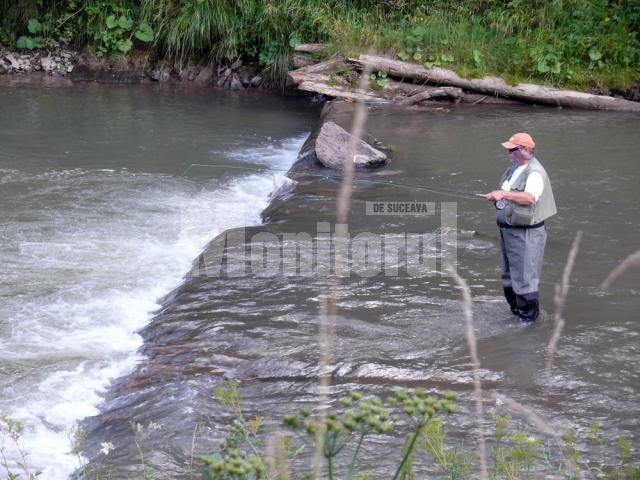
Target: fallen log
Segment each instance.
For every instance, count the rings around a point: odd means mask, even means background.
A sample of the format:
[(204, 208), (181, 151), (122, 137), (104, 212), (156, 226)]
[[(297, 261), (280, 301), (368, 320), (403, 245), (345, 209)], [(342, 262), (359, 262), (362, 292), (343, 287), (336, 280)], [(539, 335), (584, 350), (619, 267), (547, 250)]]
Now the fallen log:
[(387, 78), (385, 84), (380, 90), (382, 94), (386, 97), (402, 96), (403, 97), (415, 95), (434, 87), (421, 84), (417, 84), (412, 82), (402, 82)]
[(516, 86), (510, 86), (502, 79), (495, 77), (485, 77), (481, 79), (464, 79), (458, 76), (455, 72), (435, 67), (428, 69), (420, 65), (378, 56), (361, 54), (357, 59), (349, 59), (356, 67), (362, 70), (366, 65), (373, 70), (385, 71), (391, 76), (410, 79), (431, 84), (451, 86), (489, 95), (503, 97), (528, 102), (563, 107), (603, 110), (630, 111), (640, 112), (640, 103), (630, 101), (622, 99), (548, 87), (532, 84), (520, 84)]
[(323, 94), (331, 97), (344, 99), (352, 101), (360, 101), (372, 103), (386, 103), (390, 101), (381, 97), (351, 89), (340, 85), (334, 86), (330, 86), (325, 83), (316, 81), (306, 80), (298, 84), (297, 88), (300, 90)]
[(451, 87), (431, 87), (421, 92), (399, 100), (396, 103), (400, 105), (413, 105), (432, 98), (439, 97), (448, 97), (456, 100), (460, 99), (462, 92), (461, 88)]
[(294, 53), (293, 58), (293, 65), (294, 69), (298, 69), (319, 63), (315, 59), (305, 54)]
[(325, 50), (325, 45), (317, 43), (312, 43), (310, 44), (299, 44), (294, 47), (294, 52), (307, 53), (323, 53)]
[(463, 93), (460, 99), (461, 102), (475, 105), (480, 104), (493, 104), (516, 105), (522, 105), (521, 101), (500, 97), (493, 95), (486, 95), (475, 93), (463, 92)]
[(304, 67), (288, 72), (287, 77), (287, 86), (295, 86), (303, 81), (308, 80), (308, 76), (312, 74), (329, 74), (352, 68), (340, 58), (333, 58), (328, 60)]

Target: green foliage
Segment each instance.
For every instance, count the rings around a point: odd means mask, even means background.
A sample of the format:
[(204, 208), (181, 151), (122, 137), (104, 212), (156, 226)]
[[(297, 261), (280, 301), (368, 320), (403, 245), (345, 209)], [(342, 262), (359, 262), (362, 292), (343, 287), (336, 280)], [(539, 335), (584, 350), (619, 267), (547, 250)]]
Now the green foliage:
[(98, 55), (103, 56), (115, 54), (127, 54), (133, 47), (135, 38), (142, 43), (148, 43), (154, 40), (154, 30), (145, 22), (140, 20), (140, 13), (137, 4), (133, 2), (112, 0), (97, 0), (86, 7), (87, 32), (91, 35), (95, 43), (95, 48)]
[(221, 387), (215, 390), (213, 397), (217, 402), (224, 406), (231, 408), (237, 418), (243, 418), (242, 414), (241, 401), (238, 390), (238, 383), (234, 380), (230, 380), (226, 387)]
[(634, 1), (610, 2), (603, 0), (584, 2), (577, 0), (567, 0), (560, 2), (535, 2), (486, 0), (478, 1), (467, 0), (462, 2), (426, 1), (411, 2), (401, 11), (389, 9), (373, 9), (371, 15), (354, 24), (349, 17), (337, 16), (333, 37), (334, 43), (342, 52), (365, 51), (371, 46), (381, 51), (394, 51), (401, 60), (422, 63), (428, 68), (441, 65), (450, 65), (466, 76), (476, 77), (488, 74), (502, 76), (513, 81), (536, 80), (546, 83), (583, 88), (627, 88), (640, 80), (640, 41), (638, 37), (640, 12), (640, 6)]
[(448, 446), (446, 442), (447, 432), (444, 428), (444, 424), (440, 418), (436, 418), (429, 421), (422, 431), (422, 441), (421, 445), (432, 457), (437, 465), (441, 467), (446, 474), (445, 478), (449, 480), (468, 480), (472, 478), (473, 468), (473, 456), (464, 454), (460, 445)]
[[(41, 472), (31, 470), (28, 465), (27, 459), (28, 453), (22, 448), (21, 439), (24, 429), (22, 423), (5, 415), (0, 414), (0, 466), (6, 475), (7, 480), (35, 480), (40, 477)], [(17, 462), (17, 471), (10, 466), (5, 454), (5, 439), (8, 439), (12, 443), (20, 458)]]
[(379, 71), (372, 73), (370, 76), (370, 80), (372, 80), (379, 88), (383, 88), (386, 86), (387, 82), (387, 72), (383, 71)]
[(247, 455), (244, 451), (233, 449), (228, 454), (222, 455), (218, 453), (214, 454), (203, 459), (206, 468), (203, 472), (203, 477), (207, 480), (236, 480), (240, 479), (247, 480), (254, 480), (265, 478), (265, 468), (260, 458), (255, 455)]
[[(324, 415), (314, 416), (306, 409), (301, 409), (298, 414), (285, 417), (282, 423), (305, 443), (295, 452), (290, 441), (282, 443), (289, 459), (294, 458), (305, 446), (307, 442), (320, 449), (326, 464), (328, 479), (333, 480), (336, 462), (349, 444), (354, 444), (350, 458), (346, 458), (346, 480), (369, 478), (367, 472), (356, 472), (363, 443), (373, 435), (389, 435), (399, 420), (392, 410), (399, 410), (405, 413), (409, 429), (393, 480), (409, 480), (413, 478), (412, 467), (419, 439), (423, 437), (423, 430), (429, 422), (436, 419), (440, 414), (453, 412), (455, 396), (448, 392), (444, 397), (428, 396), (420, 389), (411, 391), (399, 389), (385, 401), (376, 396), (365, 397), (358, 392), (353, 392), (339, 400), (341, 411), (328, 410)], [(269, 472), (274, 470), (274, 460), (266, 458), (258, 448), (258, 439), (263, 418), (257, 417), (248, 423), (242, 415), (241, 404), (236, 382), (230, 382), (228, 386), (216, 390), (214, 397), (223, 405), (233, 409), (235, 419), (228, 433), (222, 450), (204, 458), (206, 479), (246, 479), (271, 478)], [(279, 478), (286, 478), (286, 465), (282, 465)]]
[[(89, 1), (69, 0), (41, 0), (28, 3), (33, 7), (25, 9), (31, 15), (25, 19), (9, 7), (10, 16), (0, 20), (0, 32), (10, 29), (13, 33), (4, 37), (16, 38), (15, 47), (27, 49), (53, 48), (85, 39), (91, 41), (99, 55), (122, 54), (130, 51), (136, 40), (142, 44), (152, 42), (154, 38), (154, 32), (151, 26), (139, 20), (140, 10), (136, 0), (93, 0)], [(24, 24), (10, 23), (10, 18), (20, 19)], [(3, 0), (0, 0), (0, 11), (2, 7)]]
[(630, 87), (640, 79), (640, 5), (636, 0), (527, 2), (520, 0), (467, 0), (451, 3), (443, 0), (361, 1), (327, 0), (143, 0), (0, 0), (0, 42), (25, 48), (49, 48), (71, 42), (88, 40), (102, 55), (127, 52), (137, 44), (152, 46), (158, 54), (181, 63), (197, 58), (211, 58), (221, 62), (232, 62), (239, 58), (258, 60), (274, 83), (280, 82), (288, 66), (292, 47), (302, 42), (328, 42), (330, 51), (353, 55), (373, 48), (429, 67), (446, 65), (467, 76), (498, 75), (514, 81), (531, 79), (556, 85), (598, 89)]

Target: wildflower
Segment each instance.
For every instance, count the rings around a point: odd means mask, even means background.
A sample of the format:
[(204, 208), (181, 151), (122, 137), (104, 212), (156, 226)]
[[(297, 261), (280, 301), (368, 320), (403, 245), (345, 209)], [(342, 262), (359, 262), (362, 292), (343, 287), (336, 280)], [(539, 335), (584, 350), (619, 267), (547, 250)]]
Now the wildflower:
[(138, 434), (143, 432), (144, 428), (142, 424), (141, 423), (133, 422), (132, 421), (131, 425), (134, 432)]
[(496, 406), (496, 408), (500, 408), (504, 403), (501, 398), (496, 398), (495, 404)]
[(161, 428), (161, 425), (152, 421), (150, 421), (147, 427), (147, 428), (149, 431), (162, 429)]
[(113, 444), (110, 442), (102, 442), (101, 445), (100, 452), (105, 455), (105, 456), (109, 454), (114, 448)]

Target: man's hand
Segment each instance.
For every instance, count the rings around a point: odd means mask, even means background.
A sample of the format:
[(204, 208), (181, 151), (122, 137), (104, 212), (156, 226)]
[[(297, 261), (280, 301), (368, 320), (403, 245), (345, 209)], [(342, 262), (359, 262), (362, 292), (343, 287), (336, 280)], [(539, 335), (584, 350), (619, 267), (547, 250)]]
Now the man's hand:
[(508, 192), (504, 190), (496, 190), (484, 195), (484, 199), (485, 198), (490, 202), (494, 203), (502, 199), (506, 196)]
[(500, 200), (505, 199), (518, 204), (527, 206), (535, 204), (535, 198), (532, 193), (526, 192), (513, 192), (502, 190), (496, 190), (482, 196), (488, 200), (488, 201), (494, 203)]

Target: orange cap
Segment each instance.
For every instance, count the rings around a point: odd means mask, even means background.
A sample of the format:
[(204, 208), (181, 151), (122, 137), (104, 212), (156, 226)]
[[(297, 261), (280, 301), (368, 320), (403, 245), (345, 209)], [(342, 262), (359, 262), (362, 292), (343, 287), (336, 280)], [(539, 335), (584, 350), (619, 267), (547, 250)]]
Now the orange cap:
[(505, 148), (509, 149), (516, 148), (520, 146), (532, 148), (535, 147), (535, 143), (530, 135), (526, 133), (517, 133), (512, 135), (508, 141), (500, 144)]

